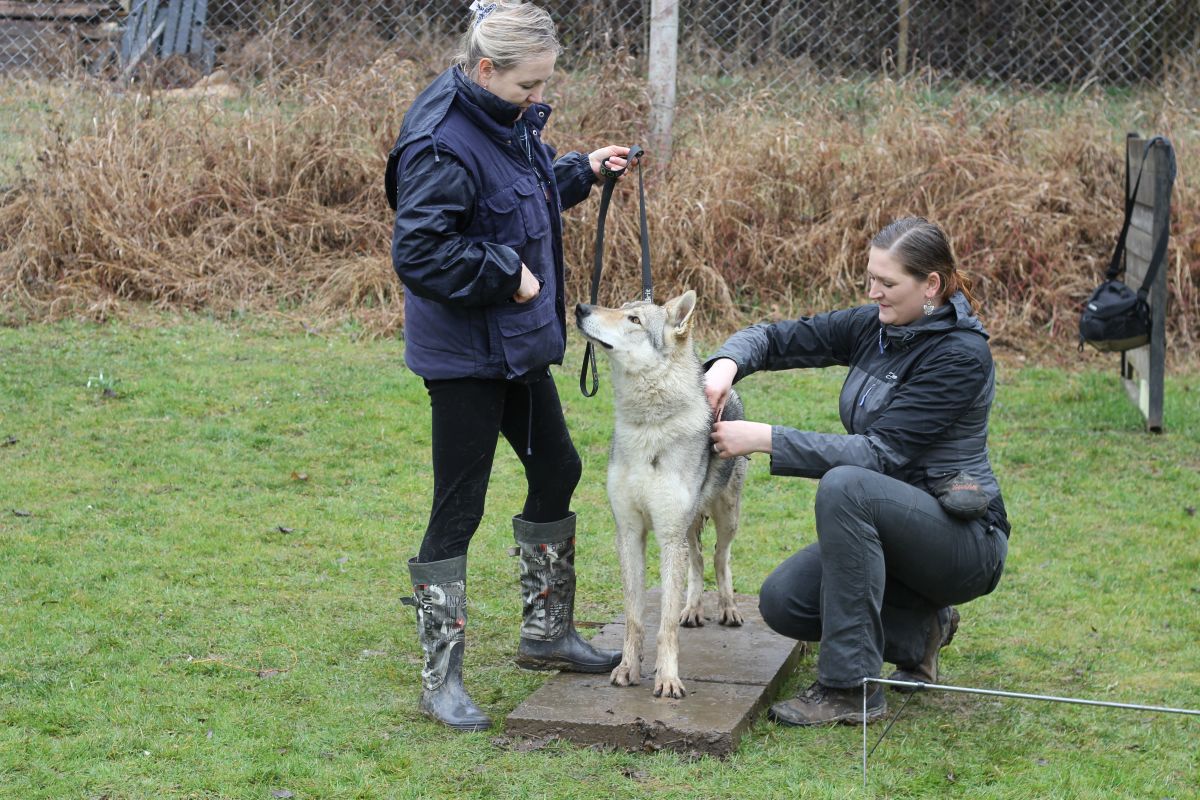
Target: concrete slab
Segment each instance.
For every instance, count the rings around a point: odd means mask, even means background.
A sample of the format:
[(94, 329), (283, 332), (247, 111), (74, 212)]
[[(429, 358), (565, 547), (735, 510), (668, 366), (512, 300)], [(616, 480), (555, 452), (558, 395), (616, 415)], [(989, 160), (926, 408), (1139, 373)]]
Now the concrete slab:
[[(642, 683), (634, 687), (612, 687), (606, 675), (556, 673), (507, 717), (505, 729), (509, 735), (538, 739), (558, 738), (580, 744), (640, 751), (672, 750), (689, 755), (727, 756), (734, 751), (740, 738), (771, 701), (806, 650), (805, 645), (770, 632), (757, 611), (757, 597), (741, 595), (736, 598), (746, 623), (737, 629), (721, 626), (712, 621), (699, 629), (680, 629), (680, 674), (688, 693), (681, 701), (653, 697), (653, 669), (660, 600), (658, 589), (647, 596), (647, 632)], [(620, 649), (624, 634), (623, 620), (605, 625), (591, 641), (598, 646)], [(717, 608), (716, 592), (705, 593), (705, 609), (711, 613)]]

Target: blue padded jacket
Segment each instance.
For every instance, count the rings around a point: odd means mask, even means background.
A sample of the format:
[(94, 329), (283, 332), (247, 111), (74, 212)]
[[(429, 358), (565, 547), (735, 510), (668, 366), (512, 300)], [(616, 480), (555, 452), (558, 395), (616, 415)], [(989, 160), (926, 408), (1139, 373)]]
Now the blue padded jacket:
[[(549, 365), (561, 362), (565, 351), (566, 325), (561, 210), (586, 198), (595, 179), (585, 154), (573, 153), (556, 160), (554, 150), (542, 141), (541, 133), (552, 109), (539, 103), (524, 111), (480, 88), (457, 67), (445, 71), (417, 97), (404, 116), (401, 131), (389, 157), (384, 189), (396, 213), (392, 241), (392, 265), (405, 287), (405, 360), (411, 371), (429, 380), (468, 377), (528, 380), (544, 376)], [(510, 299), (519, 287), (522, 262), (544, 285), (539, 296), (520, 305)]]

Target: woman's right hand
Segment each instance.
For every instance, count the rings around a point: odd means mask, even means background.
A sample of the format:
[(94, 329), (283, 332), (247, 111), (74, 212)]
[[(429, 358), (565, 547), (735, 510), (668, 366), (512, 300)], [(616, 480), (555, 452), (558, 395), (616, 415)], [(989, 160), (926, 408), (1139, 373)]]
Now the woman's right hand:
[(706, 372), (704, 382), (704, 392), (713, 415), (714, 422), (719, 421), (733, 384), (738, 368), (736, 362), (728, 358), (721, 358), (714, 362)]
[(519, 304), (527, 303), (533, 299), (540, 293), (541, 285), (539, 281), (523, 262), (521, 268), (521, 282), (517, 291), (512, 297), (513, 301)]
[[(614, 171), (636, 166), (638, 162), (636, 158), (631, 161), (626, 159), (631, 149), (626, 146), (610, 145), (592, 152), (588, 155), (590, 168), (598, 181), (605, 180), (605, 168)], [(621, 173), (619, 177), (624, 177), (625, 173)]]

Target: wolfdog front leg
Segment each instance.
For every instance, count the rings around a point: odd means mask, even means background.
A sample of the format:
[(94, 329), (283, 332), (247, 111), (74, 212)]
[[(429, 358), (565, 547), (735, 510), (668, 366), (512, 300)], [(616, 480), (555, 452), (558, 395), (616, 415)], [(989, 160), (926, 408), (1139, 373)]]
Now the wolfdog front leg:
[(679, 677), (678, 666), (679, 634), (679, 622), (684, 599), (687, 550), (686, 530), (677, 527), (664, 529), (659, 535), (661, 579), (662, 583), (660, 625), (657, 640), (657, 658), (654, 691), (654, 695), (678, 699), (686, 695), (686, 690)]
[(614, 516), (616, 520), (618, 553), (624, 593), (625, 621), (625, 632), (621, 662), (612, 670), (610, 681), (620, 687), (640, 684), (640, 670), (645, 631), (644, 624), (645, 598), (645, 556), (647, 529), (640, 514), (629, 509), (620, 512), (614, 507)]

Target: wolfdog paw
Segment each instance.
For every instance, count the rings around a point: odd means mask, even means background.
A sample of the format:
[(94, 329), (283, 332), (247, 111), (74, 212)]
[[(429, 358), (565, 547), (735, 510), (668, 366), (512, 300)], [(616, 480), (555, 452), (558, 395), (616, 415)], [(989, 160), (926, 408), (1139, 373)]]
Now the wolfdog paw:
[(627, 686), (638, 685), (640, 682), (640, 671), (638, 667), (634, 665), (630, 665), (622, 662), (611, 673), (610, 680), (613, 685), (620, 686)]
[(656, 678), (654, 692), (654, 696), (659, 697), (665, 697), (675, 699), (682, 699), (686, 694), (686, 689), (678, 677), (663, 679)]
[(721, 607), (718, 620), (720, 625), (732, 627), (741, 627), (744, 623), (744, 618), (735, 606)]
[(680, 617), (680, 624), (684, 627), (694, 628), (695, 627), (703, 627), (704, 623), (703, 607), (699, 604), (686, 607), (683, 611)]

